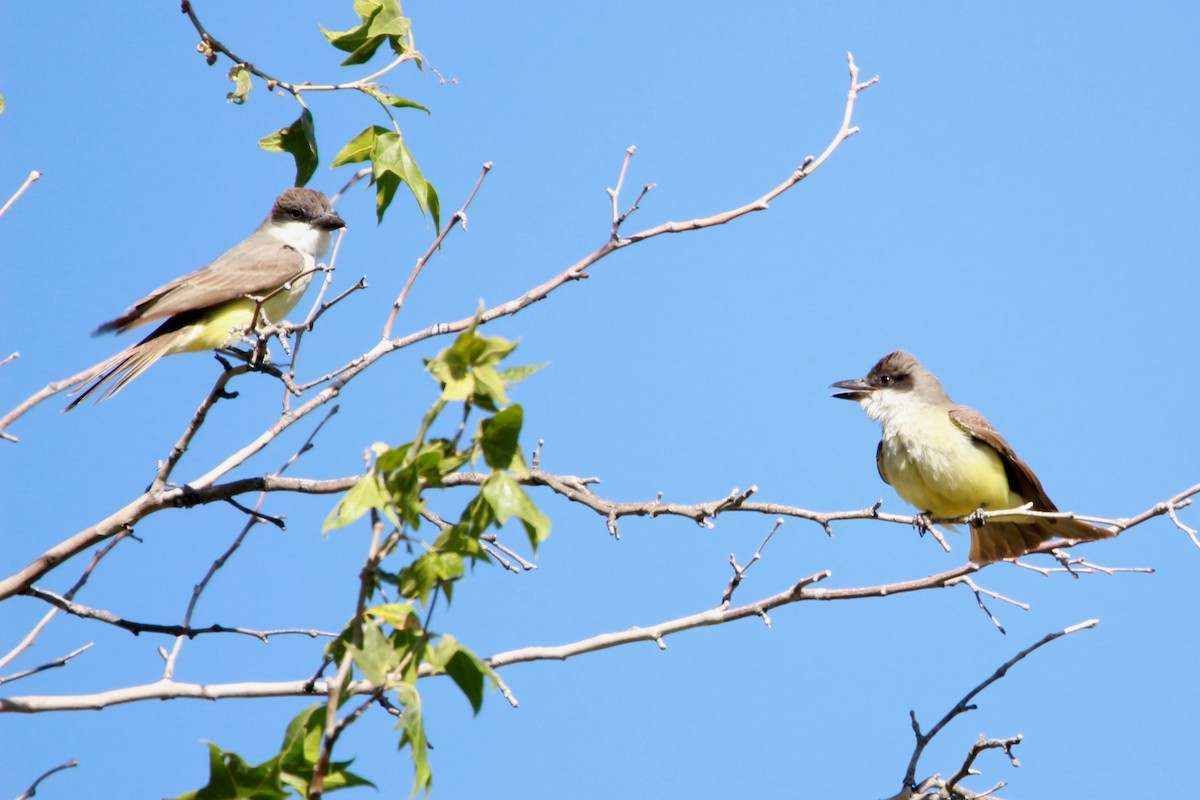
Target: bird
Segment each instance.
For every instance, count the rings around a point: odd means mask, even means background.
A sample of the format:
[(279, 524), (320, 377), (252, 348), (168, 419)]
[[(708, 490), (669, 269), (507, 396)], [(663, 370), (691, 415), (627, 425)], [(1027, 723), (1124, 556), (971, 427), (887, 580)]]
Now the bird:
[(329, 251), (333, 231), (346, 226), (323, 192), (292, 186), (278, 195), (268, 216), (253, 233), (208, 265), (163, 285), (133, 304), (125, 313), (99, 326), (93, 334), (121, 333), (153, 321), (163, 321), (147, 337), (83, 372), (82, 386), (71, 394), (78, 395), (64, 410), (70, 410), (103, 387), (96, 403), (110, 398), (162, 357), (178, 353), (220, 349), (231, 346), (256, 324), (256, 309), (268, 324), (279, 321), (298, 303), (310, 284), (318, 261)]
[[(1004, 510), (1029, 505), (1032, 511), (1057, 512), (1037, 476), (980, 412), (952, 401), (937, 378), (908, 352), (895, 351), (879, 360), (864, 378), (835, 382), (830, 388), (847, 390), (832, 397), (858, 402), (870, 418), (881, 422), (882, 436), (875, 453), (878, 472), (883, 481), (893, 486), (901, 498), (932, 518), (959, 518), (981, 510)], [(1021, 556), (1053, 537), (1086, 542), (1111, 537), (1114, 533), (1073, 518), (1007, 516), (987, 518), (973, 524), (969, 560), (978, 565)]]

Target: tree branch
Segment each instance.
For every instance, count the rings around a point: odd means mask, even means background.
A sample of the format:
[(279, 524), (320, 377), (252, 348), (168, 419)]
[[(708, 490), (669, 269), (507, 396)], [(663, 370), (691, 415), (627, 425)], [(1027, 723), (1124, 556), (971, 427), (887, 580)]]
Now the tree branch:
[[(1059, 638), (1078, 631), (1095, 627), (1099, 620), (1091, 619), (1047, 635), (1037, 642), (1019, 652), (966, 694), (926, 733), (922, 733), (914, 711), (910, 711), (910, 718), (916, 740), (916, 744), (905, 773), (902, 790), (888, 800), (905, 800), (912, 797), (914, 791), (922, 791), (931, 785), (929, 779), (918, 787), (915, 776), (921, 756), (928, 745), (954, 718), (976, 708), (971, 701), (989, 686), (1004, 677), (1010, 668), (1038, 649)], [(945, 782), (944, 786), (949, 789), (969, 773), (971, 764), (980, 750), (985, 749), (986, 739), (982, 745), (979, 741), (972, 749), (963, 765), (951, 780)], [(1004, 747), (1011, 757), (1011, 745)], [(1020, 741), (1019, 736), (1011, 744)]]
[(36, 170), (32, 170), (23, 183), (0, 209), (0, 218), (7, 212), (32, 184), (41, 178), (42, 174)]

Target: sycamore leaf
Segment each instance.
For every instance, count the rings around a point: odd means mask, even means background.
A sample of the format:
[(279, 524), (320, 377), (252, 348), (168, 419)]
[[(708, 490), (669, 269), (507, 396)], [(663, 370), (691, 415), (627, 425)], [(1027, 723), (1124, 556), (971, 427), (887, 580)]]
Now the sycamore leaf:
[(399, 574), (399, 591), (404, 597), (416, 599), (423, 605), (427, 603), (430, 595), (435, 587), (461, 577), (464, 572), (464, 564), (462, 556), (457, 553), (432, 551), (424, 554), (402, 569)]
[(322, 32), (334, 47), (350, 54), (342, 63), (342, 67), (364, 63), (372, 57), (383, 42), (387, 41), (396, 55), (402, 55), (407, 49), (405, 38), (409, 35), (411, 24), (409, 19), (402, 16), (398, 0), (355, 0), (354, 9), (362, 21), (360, 25), (344, 32), (333, 32), (321, 27)]
[(304, 186), (311, 178), (318, 164), (317, 145), (311, 112), (307, 108), (302, 110), (300, 117), (289, 126), (260, 139), (259, 144), (263, 149), (273, 152), (286, 152), (292, 154), (296, 164), (296, 186)]
[[(316, 763), (319, 758), (326, 717), (326, 705), (320, 704), (305, 709), (289, 722), (279, 757), (282, 782), (296, 791), (300, 797), (308, 797)], [(371, 782), (348, 771), (350, 761), (330, 763), (325, 773), (324, 786), (327, 791), (354, 786), (375, 786)]]
[(409, 746), (414, 766), (414, 782), (410, 800), (423, 791), (428, 794), (432, 786), (432, 775), (428, 760), (428, 745), (423, 724), (423, 716), (421, 698), (414, 684), (403, 683), (396, 686), (396, 701), (403, 709), (396, 727), (403, 731), (399, 741), (399, 747)]
[(251, 74), (242, 64), (236, 64), (227, 75), (230, 80), (234, 82), (235, 86), (234, 90), (228, 93), (226, 97), (228, 102), (238, 105), (244, 104), (249, 94), (252, 87)]
[(548, 365), (546, 362), (541, 364), (518, 366), (499, 371), (499, 377), (507, 384), (516, 383), (539, 371)]
[(484, 696), (485, 680), (491, 684), (493, 688), (497, 685), (497, 675), (479, 657), (448, 634), (443, 634), (430, 652), (428, 662), (436, 674), (445, 673), (451, 678), (467, 698), (476, 714), (481, 708)]
[(388, 679), (388, 675), (399, 667), (403, 653), (397, 652), (392, 643), (376, 625), (362, 625), (362, 646), (350, 645), (349, 649), (352, 654), (354, 662), (365, 678), (376, 686), (383, 686)]
[(382, 221), (384, 212), (390, 204), (397, 189), (401, 183), (406, 184), (422, 211), (430, 215), (436, 228), (440, 227), (440, 205), (435, 189), (424, 177), (399, 133), (388, 131), (377, 134), (371, 159), (374, 179), (377, 187), (376, 207), (378, 220)]
[(404, 603), (390, 603), (368, 609), (365, 614), (385, 622), (397, 629), (412, 632), (419, 631), (421, 622), (419, 616), (410, 604)]
[(386, 133), (387, 129), (376, 125), (368, 127), (345, 145), (334, 158), (331, 166), (336, 167), (348, 163), (355, 163), (369, 160), (375, 145), (376, 138), (381, 133)]
[[(520, 454), (519, 439), (523, 421), (523, 409), (519, 404), (515, 404), (494, 414), (491, 418), (482, 420), (480, 427), (480, 440), (486, 463), (494, 470), (505, 470), (512, 469)], [(520, 458), (520, 465), (524, 467), (524, 459)]]
[(551, 524), (548, 518), (538, 509), (512, 477), (502, 472), (495, 472), (485, 481), (481, 488), (481, 495), (495, 513), (497, 524), (502, 525), (511, 517), (519, 518), (525, 528), (532, 548), (536, 550), (537, 546), (549, 536)]
[(223, 751), (216, 745), (209, 742), (209, 783), (201, 789), (178, 796), (175, 800), (271, 800), (282, 800), (289, 796), (281, 781), (278, 757), (255, 767), (250, 766), (238, 754)]
[(346, 526), (356, 521), (372, 509), (377, 509), (394, 524), (399, 526), (399, 522), (392, 507), (390, 498), (375, 471), (366, 473), (340, 500), (323, 523), (322, 534)]
[(361, 90), (377, 100), (379, 102), (386, 105), (397, 108), (411, 108), (431, 113), (427, 107), (405, 98), (389, 94), (374, 84), (363, 86)]

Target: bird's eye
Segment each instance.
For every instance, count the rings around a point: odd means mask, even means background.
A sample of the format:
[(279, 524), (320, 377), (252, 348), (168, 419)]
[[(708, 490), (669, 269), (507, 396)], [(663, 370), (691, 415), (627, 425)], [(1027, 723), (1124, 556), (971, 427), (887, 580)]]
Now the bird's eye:
[(299, 209), (293, 208), (288, 210), (289, 215), (292, 219), (297, 220), (301, 219), (302, 213)]
[(880, 383), (883, 385), (887, 385), (891, 383), (893, 379), (890, 375), (885, 374), (880, 377)]

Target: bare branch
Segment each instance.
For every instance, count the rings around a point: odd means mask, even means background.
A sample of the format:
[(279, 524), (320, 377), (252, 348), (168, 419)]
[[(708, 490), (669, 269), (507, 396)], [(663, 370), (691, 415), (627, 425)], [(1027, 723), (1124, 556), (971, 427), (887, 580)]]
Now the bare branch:
[(38, 785), (45, 779), (58, 772), (78, 766), (77, 760), (71, 758), (71, 760), (57, 766), (45, 772), (34, 781), (17, 799), (18, 800), (26, 800), (35, 796)]
[(1012, 599), (993, 591), (981, 588), (968, 576), (964, 575), (949, 581), (945, 584), (947, 587), (961, 583), (969, 587), (973, 592), (979, 607), (989, 618), (1001, 633), (1006, 633), (1004, 628), (983, 602), (982, 595), (986, 595), (993, 598), (1013, 605), (1026, 611), (1030, 609), (1029, 605)]
[[(136, 538), (126, 529), (114, 537), (96, 552), (75, 583), (63, 596), (68, 602), (86, 584), (92, 573), (104, 557), (109, 553), (122, 541), (128, 538)], [(25, 650), (32, 646), (41, 632), (58, 613), (59, 608), (51, 608), (25, 636), (22, 640), (0, 659), (0, 668), (4, 667)]]
[(830, 571), (823, 571), (801, 580), (785, 591), (770, 597), (733, 609), (720, 607), (645, 627), (640, 627), (598, 635), (566, 645), (529, 647), (498, 653), (485, 660), (493, 669), (512, 664), (544, 660), (562, 660), (582, 654), (640, 641), (652, 641), (660, 644), (666, 636), (685, 630), (721, 624), (752, 616), (759, 616), (776, 607), (805, 599), (817, 599), (813, 593), (808, 592), (807, 587), (830, 576)]
[(71, 660), (81, 654), (93, 646), (93, 643), (89, 643), (80, 647), (68, 654), (52, 661), (21, 672), (6, 676), (0, 676), (0, 685), (12, 682), (19, 679), (51, 669), (65, 666)]
[[(260, 513), (268, 494), (261, 491), (253, 510), (238, 506), (251, 516), (228, 548), (212, 563), (204, 576), (194, 587), (184, 614), (182, 629), (190, 628), (195, 609), (202, 594), (214, 576), (233, 555), (237, 551), (256, 523), (265, 520), (275, 521), (279, 528), (283, 527), (282, 519), (277, 521)], [(339, 406), (334, 405), (315, 427), (306, 439), (275, 473), (275, 477), (279, 477), (313, 446), (313, 442), (325, 425), (339, 411)], [(172, 679), (178, 658), (186, 639), (191, 638), (189, 634), (181, 632), (176, 634), (176, 639), (171, 651), (165, 660), (163, 679), (168, 680)], [(261, 640), (266, 641), (265, 636), (260, 636)], [(229, 502), (236, 502), (230, 497)]]
[[(157, 493), (142, 495), (105, 519), (57, 544), (23, 569), (0, 582), (0, 600), (19, 592), (62, 562), (164, 508), (210, 503), (251, 491), (286, 491), (310, 494), (328, 494), (346, 491), (359, 481), (359, 476), (322, 480), (261, 476), (241, 479), (218, 485), (207, 485), (198, 480), (185, 487), (165, 488)], [(827, 530), (831, 521), (858, 519), (874, 519), (911, 526), (917, 524), (917, 517), (879, 513), (877, 504), (860, 510), (837, 512), (818, 512), (793, 506), (744, 500), (755, 488), (719, 500), (695, 504), (667, 504), (658, 499), (646, 502), (618, 503), (594, 494), (588, 487), (599, 479), (554, 474), (532, 469), (530, 477), (520, 480), (526, 485), (545, 485), (566, 498), (591, 508), (611, 523), (621, 516), (646, 516), (673, 515), (688, 518), (706, 526), (716, 514), (737, 511), (806, 519), (817, 523)], [(1184, 500), (1200, 492), (1197, 484), (1131, 518), (1111, 520), (1122, 532), (1168, 512), (1169, 507), (1180, 507)], [(446, 486), (480, 485), (485, 477), (482, 473), (462, 472), (447, 476)], [(1051, 540), (1030, 553), (1047, 553), (1066, 544), (1063, 540)], [(282, 430), (300, 417), (289, 417), (276, 423), (272, 428)], [(905, 587), (920, 584), (924, 589), (928, 579), (894, 585)], [(944, 575), (969, 574), (976, 569), (961, 569)], [(248, 447), (226, 461), (236, 460)]]
[[(298, 101), (302, 92), (312, 91), (361, 90), (371, 87), (376, 80), (407, 61), (424, 59), (421, 53), (411, 46), (390, 63), (376, 72), (354, 81), (337, 84), (314, 84), (307, 82), (295, 84), (276, 78), (237, 56), (204, 28), (193, 9), (191, 0), (181, 0), (181, 11), (186, 14), (201, 38), (201, 43), (197, 47), (197, 51), (204, 55), (208, 64), (212, 65), (217, 61), (217, 53), (225, 55), (233, 62), (249, 72), (267, 82), (268, 89), (279, 88), (291, 93)], [(408, 38), (411, 45), (412, 39), (411, 34)]]
[(6, 212), (14, 205), (31, 185), (42, 177), (42, 173), (36, 170), (32, 170), (23, 183), (0, 209), (0, 217), (3, 217)]
[(31, 587), (22, 593), (41, 600), (60, 610), (81, 618), (94, 620), (127, 630), (134, 634), (151, 633), (190, 638), (204, 634), (229, 633), (250, 636), (266, 643), (272, 636), (289, 635), (301, 635), (313, 638), (336, 638), (336, 633), (312, 629), (293, 629), (259, 630), (215, 624), (204, 627), (138, 622), (125, 619), (104, 609), (99, 609), (76, 603), (54, 593), (37, 587)]
[(463, 205), (450, 219), (427, 250), (417, 261), (415, 265), (393, 305), (384, 327), (382, 335), (383, 340), (390, 339), (395, 321), (412, 286), (428, 260), (439, 247), (454, 227), (461, 222), (465, 232), (466, 228), (466, 212), (493, 166), (493, 162), (485, 162), (476, 183)]
[[(729, 561), (734, 573), (723, 593), (720, 606), (727, 606), (734, 592), (740, 584), (747, 570), (761, 558), (764, 549), (774, 534), (784, 523), (783, 518), (777, 518), (774, 524), (752, 557), (745, 566), (738, 566), (733, 553), (730, 554)], [(768, 619), (764, 614), (764, 622)]]
[[(971, 767), (979, 754), (989, 749), (1002, 749), (1008, 757), (1012, 766), (1016, 768), (1020, 766), (1019, 760), (1012, 754), (1012, 748), (1024, 739), (1021, 734), (1003, 739), (987, 739), (981, 734), (969, 751), (962, 765), (945, 783), (945, 788), (952, 791), (962, 780), (971, 775), (980, 773)], [(974, 797), (984, 797), (1005, 784), (1001, 783), (991, 790)]]
[[(1041, 647), (1059, 638), (1078, 631), (1095, 627), (1099, 620), (1091, 619), (1056, 632), (1048, 634), (1032, 645), (1022, 650), (995, 670), (992, 674), (967, 693), (927, 733), (922, 733), (914, 712), (910, 712), (910, 718), (916, 739), (916, 743), (906, 771), (901, 791), (894, 798), (909, 797), (918, 787), (915, 776), (921, 756), (928, 745), (954, 718), (975, 708), (970, 702), (989, 686), (1004, 677), (1010, 668)], [(955, 777), (959, 780), (965, 775), (978, 752), (973, 749), (962, 769), (963, 775)], [(1011, 745), (1005, 749), (1011, 757)], [(927, 786), (928, 780), (921, 785)], [(951, 786), (949, 780), (946, 785)]]

